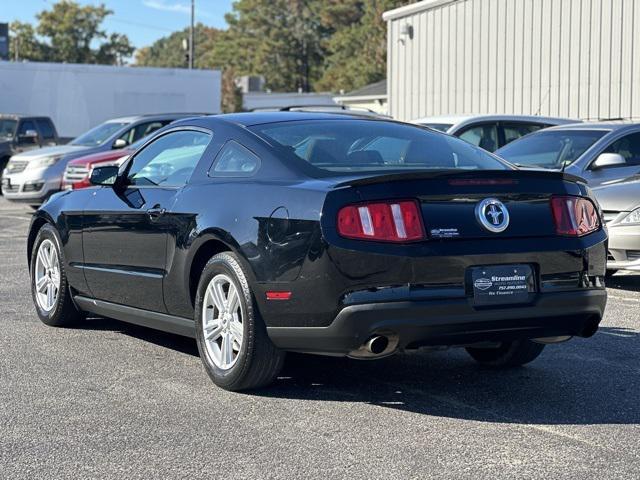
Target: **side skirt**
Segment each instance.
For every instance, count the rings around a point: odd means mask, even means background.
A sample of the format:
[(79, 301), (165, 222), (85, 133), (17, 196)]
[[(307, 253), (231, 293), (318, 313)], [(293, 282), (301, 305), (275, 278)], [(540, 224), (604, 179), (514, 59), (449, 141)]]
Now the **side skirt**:
[(166, 314), (145, 310), (81, 296), (75, 296), (74, 301), (81, 310), (101, 316), (115, 319), (126, 322), (192, 338), (195, 338), (195, 329), (194, 322), (191, 320)]

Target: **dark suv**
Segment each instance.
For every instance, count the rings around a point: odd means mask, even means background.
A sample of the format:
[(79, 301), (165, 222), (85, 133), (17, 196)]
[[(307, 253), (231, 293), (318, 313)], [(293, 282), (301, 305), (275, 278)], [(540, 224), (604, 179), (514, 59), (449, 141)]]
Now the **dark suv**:
[(58, 135), (54, 125), (49, 117), (12, 115), (0, 114), (0, 172), (4, 169), (10, 157), (15, 154), (20, 153), (26, 150), (48, 146), (56, 145), (60, 143)]

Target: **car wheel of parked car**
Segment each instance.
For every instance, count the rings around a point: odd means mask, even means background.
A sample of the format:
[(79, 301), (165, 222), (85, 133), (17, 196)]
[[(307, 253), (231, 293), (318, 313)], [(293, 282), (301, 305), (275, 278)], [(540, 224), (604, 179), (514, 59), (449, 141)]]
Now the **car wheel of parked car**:
[(230, 391), (236, 391), (257, 388), (271, 383), (282, 368), (285, 353), (274, 346), (268, 336), (265, 325), (260, 315), (252, 295), (247, 278), (237, 258), (233, 253), (225, 252), (213, 256), (206, 265), (200, 279), (196, 296), (195, 307), (196, 338), (200, 356), (209, 375), (215, 384)]
[(497, 368), (507, 368), (519, 366), (529, 363), (538, 357), (546, 345), (528, 340), (515, 340), (517, 341), (505, 342), (496, 348), (476, 348), (472, 347), (466, 348), (467, 351), (474, 360), (485, 366)]
[(50, 326), (62, 327), (71, 326), (84, 316), (74, 305), (69, 288), (64, 267), (64, 258), (60, 248), (61, 243), (55, 230), (51, 225), (46, 224), (38, 231), (31, 256), (30, 266), (31, 280), (31, 289), (37, 313), (41, 321)]

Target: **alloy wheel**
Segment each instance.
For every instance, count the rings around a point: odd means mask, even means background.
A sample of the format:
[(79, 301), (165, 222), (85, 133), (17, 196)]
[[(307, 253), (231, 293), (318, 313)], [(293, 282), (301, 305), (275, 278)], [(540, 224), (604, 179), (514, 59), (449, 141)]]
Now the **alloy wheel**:
[(244, 333), (243, 314), (243, 309), (238, 289), (230, 277), (224, 274), (217, 274), (209, 283), (205, 291), (202, 314), (203, 320), (202, 324), (204, 341), (208, 354), (215, 365), (222, 370), (228, 370), (235, 365), (242, 347)]
[(61, 282), (59, 257), (55, 246), (51, 240), (46, 239), (39, 245), (35, 264), (34, 279), (37, 303), (42, 310), (48, 313), (55, 307), (59, 295)]

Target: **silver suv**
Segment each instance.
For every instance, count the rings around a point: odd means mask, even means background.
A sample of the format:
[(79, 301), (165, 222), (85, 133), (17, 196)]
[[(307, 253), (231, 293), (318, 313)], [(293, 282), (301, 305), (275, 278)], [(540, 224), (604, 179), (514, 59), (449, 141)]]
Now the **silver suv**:
[(40, 205), (51, 195), (61, 190), (64, 171), (67, 163), (72, 159), (91, 154), (125, 147), (177, 119), (198, 115), (199, 114), (161, 114), (125, 117), (110, 120), (90, 130), (67, 144), (28, 151), (12, 156), (2, 174), (2, 192), (8, 200), (26, 203), (35, 207)]
[(563, 118), (525, 115), (509, 115), (498, 114), (494, 115), (467, 115), (423, 117), (412, 122), (453, 135), (493, 153), (499, 148), (530, 133), (553, 126), (579, 122), (579, 120), (575, 120)]

